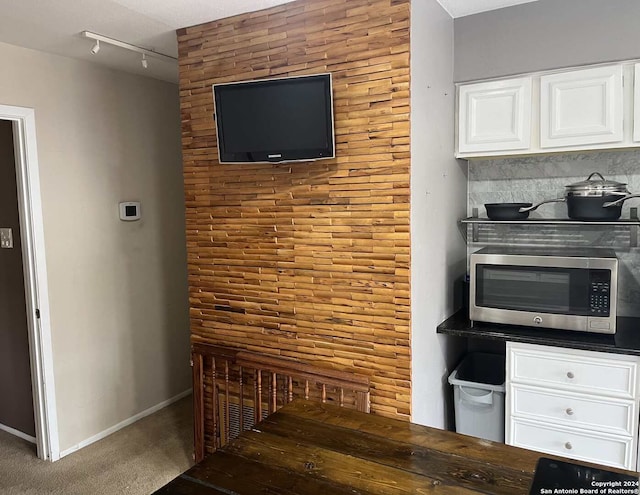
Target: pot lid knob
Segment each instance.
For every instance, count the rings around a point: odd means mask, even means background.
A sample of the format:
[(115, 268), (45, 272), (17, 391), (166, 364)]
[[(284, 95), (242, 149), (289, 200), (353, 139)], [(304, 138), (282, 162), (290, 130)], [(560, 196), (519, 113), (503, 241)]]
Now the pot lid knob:
[(600, 179), (600, 181), (605, 181), (604, 177), (598, 172), (592, 172), (587, 179), (587, 181), (589, 181), (593, 178), (591, 177), (598, 176)]

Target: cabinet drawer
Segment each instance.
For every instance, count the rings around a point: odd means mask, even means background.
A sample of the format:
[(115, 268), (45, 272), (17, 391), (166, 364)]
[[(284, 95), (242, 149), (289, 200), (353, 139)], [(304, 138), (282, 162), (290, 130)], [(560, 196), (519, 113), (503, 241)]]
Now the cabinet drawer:
[(545, 347), (534, 345), (510, 345), (507, 366), (509, 383), (525, 383), (571, 391), (632, 399), (636, 397), (637, 358), (622, 355), (612, 358), (602, 353)]
[(597, 396), (584, 396), (567, 392), (540, 389), (521, 385), (512, 385), (509, 390), (509, 399), (511, 403), (511, 414), (515, 416), (526, 417), (533, 420), (600, 431), (613, 434), (635, 436), (636, 430), (635, 424), (636, 412), (635, 401), (607, 398), (601, 399)]
[(603, 434), (593, 433), (583, 430), (579, 431), (573, 429), (531, 422), (516, 418), (512, 418), (510, 426), (510, 433), (509, 444), (516, 446), (556, 455), (630, 470), (635, 469), (635, 462), (631, 437), (617, 437)]

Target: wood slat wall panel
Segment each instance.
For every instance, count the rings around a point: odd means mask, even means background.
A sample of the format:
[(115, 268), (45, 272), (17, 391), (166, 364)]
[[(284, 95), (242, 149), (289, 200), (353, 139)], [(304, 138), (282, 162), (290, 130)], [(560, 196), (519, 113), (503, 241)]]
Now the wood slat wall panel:
[[(280, 6), (187, 28), (178, 31), (183, 154), (192, 340), (236, 347), (260, 353), (295, 358), (324, 367), (368, 375), (371, 380), (371, 408), (373, 413), (406, 418), (410, 416), (410, 209), (409, 0), (300, 0)], [(211, 84), (213, 83), (325, 72), (333, 73), (337, 159), (294, 164), (218, 164)]]

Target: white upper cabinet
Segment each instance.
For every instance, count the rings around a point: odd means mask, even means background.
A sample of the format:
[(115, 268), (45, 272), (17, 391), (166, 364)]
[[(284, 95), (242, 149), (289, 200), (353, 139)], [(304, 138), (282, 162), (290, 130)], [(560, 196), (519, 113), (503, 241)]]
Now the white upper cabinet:
[(523, 150), (529, 148), (531, 131), (531, 77), (520, 78), (459, 86), (458, 140), (458, 153), (494, 151)]
[(640, 60), (611, 64), (534, 73), (514, 78), (459, 84), (457, 90), (456, 156), (460, 158), (476, 158), (498, 156), (568, 152), (573, 151), (640, 147)]
[(540, 76), (540, 148), (551, 148), (622, 142), (623, 138), (623, 77), (621, 64)]

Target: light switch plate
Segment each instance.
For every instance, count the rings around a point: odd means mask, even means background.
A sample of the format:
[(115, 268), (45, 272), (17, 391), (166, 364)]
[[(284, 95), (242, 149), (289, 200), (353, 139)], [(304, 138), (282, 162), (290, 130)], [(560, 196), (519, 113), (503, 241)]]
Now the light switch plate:
[(0, 248), (9, 249), (13, 248), (13, 244), (12, 229), (10, 228), (0, 228)]

